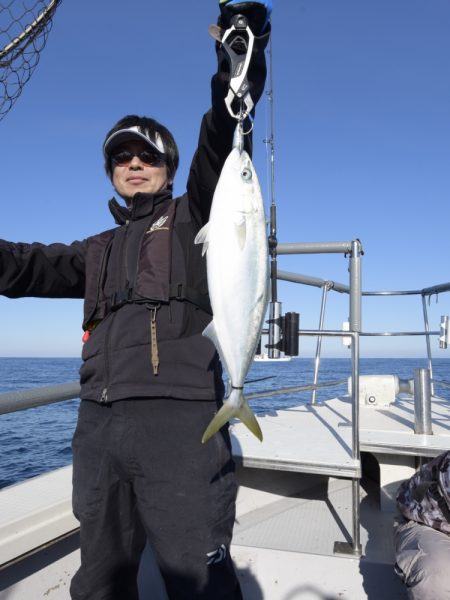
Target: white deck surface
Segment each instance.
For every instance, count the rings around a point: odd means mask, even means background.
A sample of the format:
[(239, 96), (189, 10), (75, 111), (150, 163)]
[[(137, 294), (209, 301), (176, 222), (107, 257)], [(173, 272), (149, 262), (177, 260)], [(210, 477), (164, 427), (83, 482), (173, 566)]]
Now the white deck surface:
[(0, 565), (13, 559), (69, 532), (76, 529), (79, 525), (72, 512), (71, 494), (72, 480), (72, 468), (70, 466), (30, 479), (24, 484), (13, 485), (1, 491), (0, 496)]
[[(379, 600), (406, 600), (406, 594), (392, 567), (392, 515), (379, 512), (374, 501), (361, 489), (363, 555), (362, 559), (333, 556), (334, 541), (345, 540), (349, 521), (348, 502), (350, 498), (349, 481), (337, 479), (327, 481), (325, 477), (284, 472), (270, 472), (259, 469), (239, 469), (238, 476), (241, 483), (238, 499), (234, 541), (231, 551), (241, 583), (245, 600)], [(64, 543), (70, 553), (58, 552), (53, 546), (18, 563), (1, 572), (0, 600), (69, 600), (69, 582), (79, 563), (79, 553), (67, 539)], [(158, 583), (159, 579), (146, 562), (146, 568), (141, 574), (141, 600), (167, 600), (165, 593)], [(55, 563), (50, 559), (51, 553), (55, 553)]]
[(265, 468), (346, 476), (351, 477), (358, 477), (360, 473), (359, 462), (352, 459), (351, 448), (352, 433), (349, 418), (350, 414), (349, 410), (350, 406), (341, 401), (312, 406), (307, 404), (285, 410), (278, 410), (266, 415), (257, 415), (264, 437), (262, 444), (253, 436), (241, 422), (233, 423), (231, 429), (232, 435), (233, 453), (236, 459), (242, 459), (245, 466), (259, 466)]
[(349, 481), (308, 474), (238, 468), (238, 479), (242, 485), (239, 490), (232, 553), (246, 600), (407, 600), (406, 591), (393, 569), (393, 513), (379, 511), (378, 487), (368, 479), (360, 489), (361, 505), (361, 540), (363, 555), (360, 559), (340, 556), (334, 553), (334, 542), (348, 541), (351, 527), (351, 485)]
[[(275, 410), (268, 414), (257, 414), (264, 438), (261, 444), (241, 422), (234, 422), (231, 429), (234, 456), (248, 466), (319, 473), (337, 476), (359, 477), (359, 463), (352, 459), (351, 444), (352, 435), (351, 420), (351, 403), (349, 398), (335, 398), (315, 405), (305, 404), (284, 410)], [(360, 405), (360, 451), (392, 454), (434, 456), (450, 448), (450, 404), (433, 398), (432, 409), (433, 435), (418, 435), (414, 433), (414, 399), (403, 397), (388, 406)]]
[(380, 564), (368, 564), (362, 560), (303, 554), (262, 549), (250, 549), (235, 545), (232, 549), (232, 555), (237, 568), (243, 594), (245, 600), (407, 600), (406, 592), (402, 587), (391, 566)]
[[(392, 567), (392, 513), (380, 511), (376, 499), (369, 498), (361, 488), (361, 540), (364, 555), (361, 560), (333, 555), (334, 541), (348, 541), (351, 528), (351, 487), (349, 481), (324, 477), (360, 477), (360, 464), (351, 458), (351, 405), (348, 399), (336, 398), (313, 406), (303, 405), (258, 416), (264, 436), (262, 444), (239, 422), (232, 425), (233, 451), (239, 462), (256, 469), (241, 469), (241, 486), (237, 505), (238, 513), (232, 550), (246, 600), (402, 600), (407, 597)], [(0, 495), (0, 562), (4, 563), (73, 529), (78, 525), (70, 512), (71, 468), (67, 467), (2, 491)], [(450, 408), (443, 402), (435, 400), (433, 404), (433, 436), (414, 435), (413, 399), (402, 398), (389, 406), (360, 406), (360, 431), (361, 449), (373, 452), (379, 461), (383, 454), (394, 470), (396, 459), (410, 458), (413, 453), (430, 457), (450, 448)], [(41, 597), (68, 600), (68, 583), (79, 562), (78, 550), (60, 557), (57, 570), (33, 571), (30, 561), (37, 561), (42, 551), (1, 572), (0, 600), (36, 600)], [(25, 579), (17, 579), (16, 569), (23, 568), (27, 574)], [(151, 591), (153, 600), (165, 598)], [(395, 473), (387, 482), (396, 484)]]
[(360, 416), (360, 434), (361, 450), (405, 454), (414, 454), (426, 456), (433, 456), (450, 449), (450, 402), (433, 397), (431, 414), (433, 435), (414, 434), (414, 398), (402, 396), (389, 406), (383, 407), (362, 406)]

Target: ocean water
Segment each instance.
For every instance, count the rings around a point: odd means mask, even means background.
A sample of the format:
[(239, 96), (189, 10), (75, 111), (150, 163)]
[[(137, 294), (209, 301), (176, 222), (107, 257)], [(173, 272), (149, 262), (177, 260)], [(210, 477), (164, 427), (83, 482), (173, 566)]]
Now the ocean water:
[[(71, 441), (76, 421), (79, 403), (78, 399), (12, 413), (0, 415), (0, 488), (68, 464), (72, 460)], [(41, 387), (78, 380), (79, 376), (78, 371), (82, 361), (78, 358), (0, 358), (0, 393), (36, 387)]]
[[(79, 401), (72, 400), (0, 416), (0, 488), (66, 465), (71, 462), (71, 440), (76, 423)], [(78, 380), (80, 358), (0, 358), (0, 393), (33, 387), (44, 386)], [(299, 358), (286, 362), (255, 362), (250, 370), (246, 391), (250, 393), (312, 384), (314, 365), (313, 359)], [(403, 379), (411, 379), (414, 375), (414, 369), (428, 367), (425, 359), (393, 359), (363, 358), (360, 365), (361, 374), (394, 374)], [(312, 391), (304, 391), (299, 393), (256, 399), (251, 402), (252, 409), (261, 416), (279, 407), (289, 407), (310, 400)], [(319, 383), (347, 380), (351, 373), (351, 360), (344, 358), (323, 358), (320, 365)], [(433, 379), (450, 382), (450, 359), (435, 359)], [(346, 393), (346, 385), (342, 384), (318, 390), (318, 400)], [(437, 394), (450, 400), (450, 389), (438, 386), (435, 390)]]

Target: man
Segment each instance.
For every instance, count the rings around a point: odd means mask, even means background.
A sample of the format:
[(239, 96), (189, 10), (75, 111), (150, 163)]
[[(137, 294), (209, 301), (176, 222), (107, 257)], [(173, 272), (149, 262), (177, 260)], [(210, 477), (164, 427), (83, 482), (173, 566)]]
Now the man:
[(397, 506), (400, 513), (394, 521), (394, 537), (396, 562), (395, 570), (405, 584), (410, 600), (447, 600), (450, 596), (450, 573), (449, 569), (450, 553), (450, 451), (446, 451), (422, 466), (412, 477), (401, 484), (397, 493)]
[[(186, 194), (173, 200), (171, 190), (178, 163), (178, 150), (170, 131), (153, 119), (131, 115), (120, 120), (107, 135), (103, 147), (106, 171), (125, 206), (114, 199), (108, 204), (118, 227), (70, 245), (17, 244), (0, 241), (0, 293), (12, 298), (24, 296), (84, 298), (84, 339), (79, 418), (73, 441), (73, 510), (80, 522), (81, 566), (71, 582), (72, 600), (133, 600), (138, 598), (136, 576), (145, 542), (150, 542), (171, 600), (196, 599), (232, 600), (242, 598), (229, 553), (235, 510), (236, 487), (228, 431), (225, 427), (204, 447), (200, 437), (224, 397), (220, 363), (212, 343), (201, 335), (210, 318), (205, 262), (194, 240), (197, 231), (207, 222), (213, 194), (223, 164), (231, 148), (236, 121), (228, 114), (224, 101), (228, 91), (229, 66), (222, 47), (217, 43), (219, 69), (212, 81), (212, 108), (202, 119), (198, 148), (191, 165)], [(265, 80), (264, 48), (269, 36), (270, 1), (239, 2), (221, 0), (220, 26), (227, 28), (234, 13), (245, 14), (256, 38), (249, 74), (250, 90), (254, 103), (260, 98)]]

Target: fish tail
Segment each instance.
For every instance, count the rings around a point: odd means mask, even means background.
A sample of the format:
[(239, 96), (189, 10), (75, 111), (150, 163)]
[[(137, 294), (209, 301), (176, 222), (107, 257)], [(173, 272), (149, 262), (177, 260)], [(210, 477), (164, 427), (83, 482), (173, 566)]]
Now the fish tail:
[(242, 406), (236, 416), (240, 419), (253, 434), (262, 442), (263, 436), (261, 429), (257, 420), (254, 414), (250, 408), (247, 402), (244, 397), (244, 402)]
[(214, 417), (209, 424), (202, 437), (202, 443), (204, 443), (210, 439), (216, 432), (232, 418), (239, 418), (255, 436), (262, 442), (263, 436), (259, 424), (255, 416), (251, 410), (241, 390), (239, 390), (239, 402), (230, 402), (230, 398), (224, 402), (218, 413)]

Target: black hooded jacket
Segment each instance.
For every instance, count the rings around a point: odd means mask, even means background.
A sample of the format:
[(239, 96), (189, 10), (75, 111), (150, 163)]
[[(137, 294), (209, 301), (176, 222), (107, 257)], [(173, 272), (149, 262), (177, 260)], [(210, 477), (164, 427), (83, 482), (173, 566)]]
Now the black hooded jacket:
[[(8, 297), (85, 298), (83, 328), (88, 332), (82, 355), (81, 380), (81, 398), (109, 402), (127, 398), (150, 397), (214, 400), (223, 396), (220, 362), (212, 342), (201, 334), (211, 318), (208, 307), (206, 265), (200, 246), (193, 244), (196, 233), (208, 220), (214, 190), (224, 162), (231, 149), (236, 121), (228, 115), (224, 102), (229, 78), (227, 61), (218, 46), (219, 70), (212, 80), (212, 109), (203, 116), (198, 146), (192, 162), (185, 195), (174, 199), (167, 190), (154, 194), (135, 194), (130, 207), (121, 206), (114, 199), (108, 204), (118, 227), (80, 241), (64, 244), (14, 243), (0, 240), (0, 293)], [(249, 78), (255, 104), (263, 90), (265, 78), (264, 48), (268, 40), (268, 33), (256, 41)], [(246, 147), (250, 151), (250, 136), (246, 136)]]

